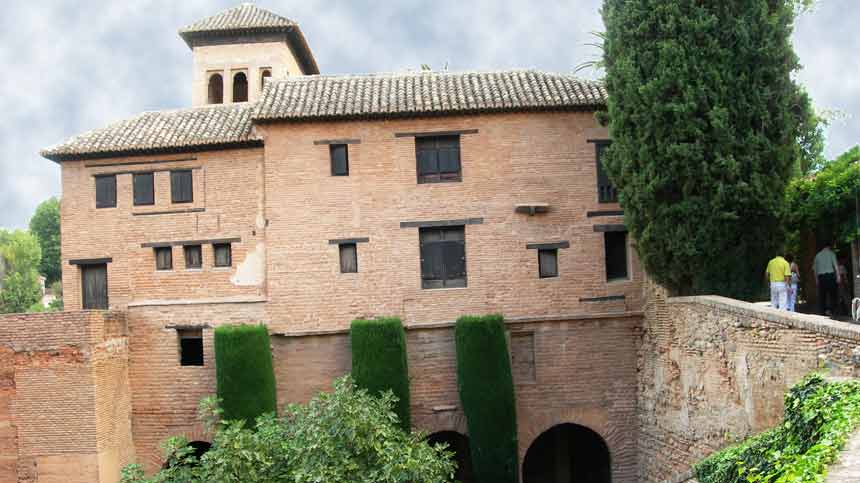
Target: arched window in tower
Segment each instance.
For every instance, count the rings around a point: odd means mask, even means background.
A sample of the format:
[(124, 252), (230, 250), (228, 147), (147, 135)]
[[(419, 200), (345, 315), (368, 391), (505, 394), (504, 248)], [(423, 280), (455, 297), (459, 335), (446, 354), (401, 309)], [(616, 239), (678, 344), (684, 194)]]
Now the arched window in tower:
[(233, 102), (246, 102), (248, 99), (248, 82), (246, 74), (242, 72), (234, 74), (233, 83)]
[(261, 73), (260, 87), (261, 91), (264, 88), (265, 84), (267, 78), (271, 78), (272, 75), (271, 70), (267, 69), (263, 69)]
[(210, 76), (208, 86), (208, 104), (219, 104), (223, 103), (223, 79), (221, 75), (216, 73)]

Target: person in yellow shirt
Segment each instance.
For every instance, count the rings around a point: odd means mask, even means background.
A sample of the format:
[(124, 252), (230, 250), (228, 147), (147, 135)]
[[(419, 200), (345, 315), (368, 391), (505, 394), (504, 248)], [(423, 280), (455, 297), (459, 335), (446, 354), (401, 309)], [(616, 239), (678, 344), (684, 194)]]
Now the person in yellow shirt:
[(790, 264), (780, 255), (776, 255), (768, 264), (765, 272), (765, 276), (770, 285), (771, 301), (771, 306), (779, 310), (787, 310), (788, 294), (788, 288), (791, 282), (791, 271)]

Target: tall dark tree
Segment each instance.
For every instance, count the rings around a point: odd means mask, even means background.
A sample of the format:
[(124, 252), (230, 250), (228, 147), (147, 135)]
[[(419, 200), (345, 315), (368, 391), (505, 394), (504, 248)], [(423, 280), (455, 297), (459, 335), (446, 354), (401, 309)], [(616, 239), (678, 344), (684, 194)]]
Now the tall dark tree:
[(607, 166), (611, 179), (618, 185), (626, 220), (644, 266), (655, 279), (680, 294), (713, 293), (748, 299), (761, 290), (763, 266), (783, 242), (784, 230), (778, 215), (788, 180), (797, 169), (805, 149), (800, 142), (810, 133), (813, 117), (806, 94), (791, 76), (800, 67), (790, 39), (795, 17), (806, 2), (794, 0), (729, 0), (703, 2), (699, 0), (605, 0), (603, 11), (606, 32), (604, 59), (609, 100), (608, 107), (609, 130), (614, 141), (608, 152)]
[(39, 205), (31, 219), (29, 225), (30, 232), (38, 239), (42, 255), (39, 271), (46, 279), (46, 285), (50, 285), (61, 278), (60, 247), (60, 205), (58, 199), (52, 197)]

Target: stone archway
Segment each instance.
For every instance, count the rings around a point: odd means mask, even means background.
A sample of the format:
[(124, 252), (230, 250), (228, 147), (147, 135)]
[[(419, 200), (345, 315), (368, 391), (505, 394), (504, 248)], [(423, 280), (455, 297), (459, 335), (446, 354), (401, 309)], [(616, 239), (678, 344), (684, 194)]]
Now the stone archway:
[(454, 459), (457, 464), (457, 469), (454, 476), (454, 481), (461, 483), (475, 483), (472, 466), (470, 449), (468, 437), (455, 431), (441, 431), (432, 434), (427, 437), (427, 442), (432, 445), (443, 443), (447, 444), (448, 450), (455, 453)]
[(528, 449), (523, 462), (523, 483), (611, 483), (611, 461), (609, 449), (603, 438), (596, 432), (584, 426), (568, 423), (554, 426), (537, 437)]

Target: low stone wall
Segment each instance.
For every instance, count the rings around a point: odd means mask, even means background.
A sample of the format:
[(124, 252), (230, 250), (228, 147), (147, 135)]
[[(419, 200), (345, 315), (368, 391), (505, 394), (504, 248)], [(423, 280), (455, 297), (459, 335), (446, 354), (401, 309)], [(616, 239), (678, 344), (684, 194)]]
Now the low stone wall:
[(860, 326), (834, 321), (817, 316), (779, 312), (771, 308), (720, 297), (691, 297), (667, 299), (662, 292), (656, 290), (647, 305), (639, 356), (639, 434), (638, 453), (641, 481), (658, 482), (683, 480), (692, 464), (722, 447), (773, 426), (781, 421), (783, 410), (783, 395), (788, 388), (812, 371), (825, 368), (833, 376), (860, 377)]
[(0, 481), (45, 483), (114, 482), (118, 480), (120, 467), (132, 460), (131, 421), (131, 396), (128, 383), (128, 353), (127, 330), (124, 314), (96, 311), (0, 315)]

